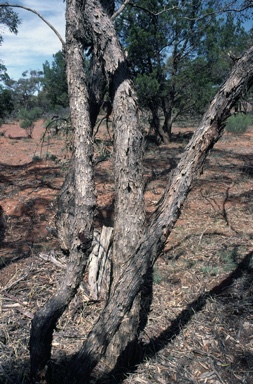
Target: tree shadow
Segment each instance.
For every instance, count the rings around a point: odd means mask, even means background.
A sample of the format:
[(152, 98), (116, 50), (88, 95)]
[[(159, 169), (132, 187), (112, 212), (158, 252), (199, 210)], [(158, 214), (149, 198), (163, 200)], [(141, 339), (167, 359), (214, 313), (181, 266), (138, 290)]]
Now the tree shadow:
[[(184, 309), (171, 324), (168, 328), (161, 332), (159, 336), (151, 338), (147, 344), (137, 342), (137, 339), (129, 345), (119, 358), (116, 366), (110, 373), (101, 377), (98, 382), (100, 384), (111, 384), (115, 383), (119, 384), (123, 382), (127, 374), (135, 372), (139, 364), (144, 362), (148, 358), (152, 358), (162, 349), (170, 343), (181, 333), (183, 328), (186, 327), (195, 314), (202, 310), (206, 304), (208, 299), (212, 298), (216, 298), (221, 295), (226, 295), (226, 291), (233, 285), (233, 283), (244, 275), (247, 277), (245, 284), (252, 284), (253, 278), (253, 269), (251, 266), (251, 261), (253, 256), (253, 252), (249, 252), (238, 265), (236, 269), (225, 279), (218, 285), (209, 291), (201, 295)], [(245, 362), (250, 361), (250, 356), (238, 356), (238, 364)], [(233, 307), (233, 300), (228, 293), (229, 301)], [(131, 361), (130, 365), (126, 366), (126, 361)], [(129, 357), (129, 350), (131, 353), (131, 359)], [(135, 349), (135, 355), (131, 352)]]

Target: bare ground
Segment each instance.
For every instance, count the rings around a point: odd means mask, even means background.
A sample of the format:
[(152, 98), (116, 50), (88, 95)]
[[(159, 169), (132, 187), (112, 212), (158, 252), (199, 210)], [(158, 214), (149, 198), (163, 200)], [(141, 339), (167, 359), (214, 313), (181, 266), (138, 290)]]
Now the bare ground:
[[(239, 137), (226, 134), (213, 150), (207, 160), (202, 174), (195, 182), (185, 204), (180, 217), (153, 272), (152, 303), (147, 325), (141, 336), (139, 357), (132, 368), (120, 367), (121, 376), (100, 377), (104, 367), (101, 363), (90, 381), (94, 383), (99, 382), (133, 384), (142, 383), (205, 383), (214, 384), (253, 383), (253, 216), (253, 192), (252, 188), (253, 166), (253, 126), (247, 133)], [(36, 124), (32, 139), (27, 139), (17, 124), (0, 127), (0, 198), (7, 226), (0, 254), (0, 384), (29, 383), (29, 352), (28, 347), (30, 323), (34, 313), (56, 289), (58, 283), (64, 276), (64, 268), (47, 259), (56, 260), (64, 265), (66, 259), (62, 254), (53, 233), (57, 194), (61, 186), (69, 155), (64, 148), (64, 140), (60, 137), (53, 137), (42, 146), (40, 139), (44, 129), (41, 121)], [(76, 352), (99, 315), (103, 303), (93, 303), (84, 291), (80, 291), (67, 312), (60, 320), (53, 340), (53, 358), (55, 369), (63, 370), (64, 357)], [(164, 189), (171, 169), (176, 165), (193, 130), (192, 129), (176, 129), (174, 140), (170, 145), (157, 147), (148, 141), (145, 157), (146, 203), (148, 213), (152, 212)], [(96, 165), (96, 182), (98, 193), (97, 227), (112, 224), (113, 206), (113, 184), (112, 163), (110, 158)], [(97, 158), (102, 160), (111, 150), (106, 133), (102, 132), (97, 148)]]

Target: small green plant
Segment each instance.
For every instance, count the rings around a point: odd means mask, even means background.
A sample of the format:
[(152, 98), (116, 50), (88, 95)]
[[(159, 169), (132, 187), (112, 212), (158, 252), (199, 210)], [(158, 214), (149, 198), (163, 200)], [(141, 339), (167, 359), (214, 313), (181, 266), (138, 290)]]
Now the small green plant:
[(221, 261), (223, 270), (227, 272), (231, 271), (236, 268), (238, 264), (237, 261), (238, 254), (237, 249), (238, 248), (234, 247), (233, 248), (222, 250), (218, 253), (220, 260)]
[(55, 162), (59, 161), (58, 160), (56, 155), (50, 153), (46, 153), (46, 158), (47, 160), (51, 160)]
[(244, 134), (252, 123), (252, 119), (250, 115), (246, 114), (238, 113), (240, 114), (233, 115), (228, 118), (226, 122), (226, 130), (231, 133), (237, 135)]
[(218, 275), (220, 271), (219, 268), (211, 265), (207, 266), (205, 266), (201, 268), (201, 272), (206, 275), (215, 276), (217, 276)]
[(41, 160), (40, 156), (36, 155), (34, 155), (32, 159), (33, 162), (37, 162), (41, 161)]
[(232, 250), (228, 250), (225, 254), (223, 258), (225, 265), (224, 269), (227, 271), (229, 271), (235, 269), (237, 265), (237, 249), (235, 246)]
[(161, 273), (157, 267), (154, 267), (153, 276), (153, 283), (156, 284), (160, 284), (163, 279), (163, 277)]

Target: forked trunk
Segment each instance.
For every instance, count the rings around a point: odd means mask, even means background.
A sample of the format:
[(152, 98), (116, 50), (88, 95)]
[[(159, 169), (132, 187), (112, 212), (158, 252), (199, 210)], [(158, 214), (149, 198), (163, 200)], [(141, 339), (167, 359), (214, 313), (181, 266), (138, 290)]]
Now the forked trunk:
[(193, 179), (202, 165), (209, 151), (221, 136), (224, 130), (225, 120), (229, 115), (233, 105), (253, 83), (253, 46), (235, 66), (230, 77), (215, 97), (187, 148), (178, 166), (170, 177), (166, 191), (150, 221), (136, 249), (129, 259), (124, 270), (114, 286), (107, 303), (99, 319), (88, 336), (71, 367), (72, 383), (88, 383), (88, 377), (96, 365), (104, 355), (111, 341), (117, 333), (125, 317), (131, 313), (133, 303), (143, 286), (144, 280), (148, 270), (158, 257), (173, 227), (179, 216), (182, 205), (189, 191)]
[[(194, 177), (203, 163), (209, 151), (222, 134), (224, 127), (224, 121), (229, 115), (231, 108), (243, 93), (253, 82), (253, 47), (248, 51), (236, 64), (228, 80), (215, 97), (182, 157), (178, 166), (171, 175), (166, 191), (150, 221), (144, 226), (144, 210), (142, 164), (142, 136), (138, 126), (136, 98), (129, 79), (127, 67), (123, 53), (117, 39), (112, 22), (98, 0), (66, 0), (66, 51), (67, 71), (72, 125), (75, 131), (75, 152), (72, 162), (72, 172), (69, 177), (73, 185), (72, 189), (64, 188), (62, 196), (67, 199), (64, 205), (64, 220), (61, 227), (64, 240), (70, 254), (70, 261), (65, 278), (57, 292), (41, 310), (36, 313), (32, 323), (30, 344), (31, 354), (31, 371), (34, 381), (39, 381), (50, 359), (53, 331), (57, 321), (74, 295), (81, 280), (91, 248), (93, 232), (93, 215), (95, 200), (92, 161), (93, 150), (92, 143), (92, 126), (90, 121), (89, 96), (84, 76), (83, 53), (88, 40), (92, 41), (98, 62), (106, 75), (113, 103), (114, 146), (115, 158), (115, 215), (112, 256), (112, 276), (108, 298), (99, 319), (92, 329), (83, 345), (70, 364), (66, 383), (79, 384), (88, 383), (90, 374), (99, 361), (103, 358), (113, 367), (120, 354), (138, 335), (141, 292), (148, 272), (160, 253), (180, 213), (181, 208), (190, 188)], [(115, 358), (110, 358), (111, 353), (115, 354)]]

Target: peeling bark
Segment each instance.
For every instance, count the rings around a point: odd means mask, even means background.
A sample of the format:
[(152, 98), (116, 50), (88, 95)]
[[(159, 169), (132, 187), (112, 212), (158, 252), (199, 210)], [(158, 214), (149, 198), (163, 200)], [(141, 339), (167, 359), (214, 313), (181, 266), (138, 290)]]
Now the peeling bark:
[(111, 249), (112, 242), (113, 228), (103, 226), (102, 229), (101, 234), (95, 230), (93, 243), (93, 249), (89, 257), (88, 266), (89, 267), (88, 280), (90, 293), (90, 297), (94, 300), (103, 299), (107, 299), (109, 293), (111, 281), (111, 271), (112, 267), (111, 258)]
[(69, 175), (73, 188), (72, 190), (66, 189), (67, 201), (62, 228), (68, 235), (63, 238), (68, 240), (66, 245), (70, 252), (67, 272), (57, 292), (46, 304), (43, 308), (36, 313), (32, 322), (30, 341), (31, 369), (31, 377), (34, 382), (40, 379), (41, 372), (45, 371), (47, 380), (50, 380), (50, 372), (47, 368), (51, 355), (51, 346), (54, 329), (58, 320), (75, 294), (83, 276), (91, 248), (93, 235), (93, 215), (96, 202), (94, 190), (94, 179), (92, 163), (93, 150), (92, 133), (89, 112), (88, 94), (85, 77), (83, 62), (84, 41), (79, 37), (82, 29), (82, 12), (85, 1), (79, 0), (66, 0), (66, 24), (67, 22), (65, 53), (67, 68), (67, 76), (70, 106), (71, 123), (74, 130), (74, 142), (75, 148), (72, 163), (72, 171)]
[(180, 214), (180, 210), (191, 186), (192, 180), (202, 165), (209, 151), (221, 136), (224, 129), (224, 121), (229, 116), (231, 108), (253, 83), (253, 46), (235, 66), (228, 80), (216, 95), (187, 148), (177, 168), (170, 178), (166, 191), (150, 221), (148, 226), (135, 251), (127, 264), (125, 269), (118, 281), (100, 317), (75, 359), (70, 371), (75, 374), (73, 383), (86, 383), (91, 372), (105, 353), (107, 347), (119, 328), (124, 318), (130, 311), (134, 301), (141, 289), (144, 282), (144, 278), (151, 264), (153, 264), (159, 255), (176, 221)]
[[(66, 275), (58, 291), (41, 310), (36, 313), (32, 323), (30, 343), (31, 355), (31, 373), (34, 381), (39, 380), (41, 372), (47, 371), (50, 358), (53, 332), (57, 321), (76, 292), (82, 278), (92, 244), (95, 200), (92, 159), (93, 153), (90, 93), (87, 88), (83, 65), (83, 51), (88, 45), (92, 47), (98, 73), (102, 74), (102, 84), (106, 81), (110, 86), (110, 92), (113, 102), (114, 147), (115, 157), (115, 217), (112, 256), (112, 267), (109, 296), (98, 320), (78, 353), (72, 358), (66, 383), (88, 383), (91, 372), (103, 357), (113, 367), (115, 360), (126, 346), (138, 336), (141, 293), (149, 270), (163, 249), (165, 242), (180, 214), (180, 210), (191, 186), (193, 178), (201, 167), (209, 151), (222, 134), (225, 120), (234, 104), (253, 83), (253, 47), (236, 63), (230, 77), (215, 97), (182, 157), (178, 166), (171, 175), (165, 193), (156, 210), (145, 227), (142, 164), (142, 135), (139, 128), (136, 97), (130, 81), (124, 55), (117, 39), (112, 22), (108, 16), (112, 11), (112, 1), (102, 3), (110, 7), (104, 9), (99, 0), (66, 0), (66, 49), (67, 73), (72, 124), (75, 132), (75, 150), (67, 180), (62, 191), (61, 200), (65, 201), (59, 227), (65, 247), (69, 250), (70, 260)], [(94, 101), (99, 105), (101, 97), (102, 85), (98, 85)]]

